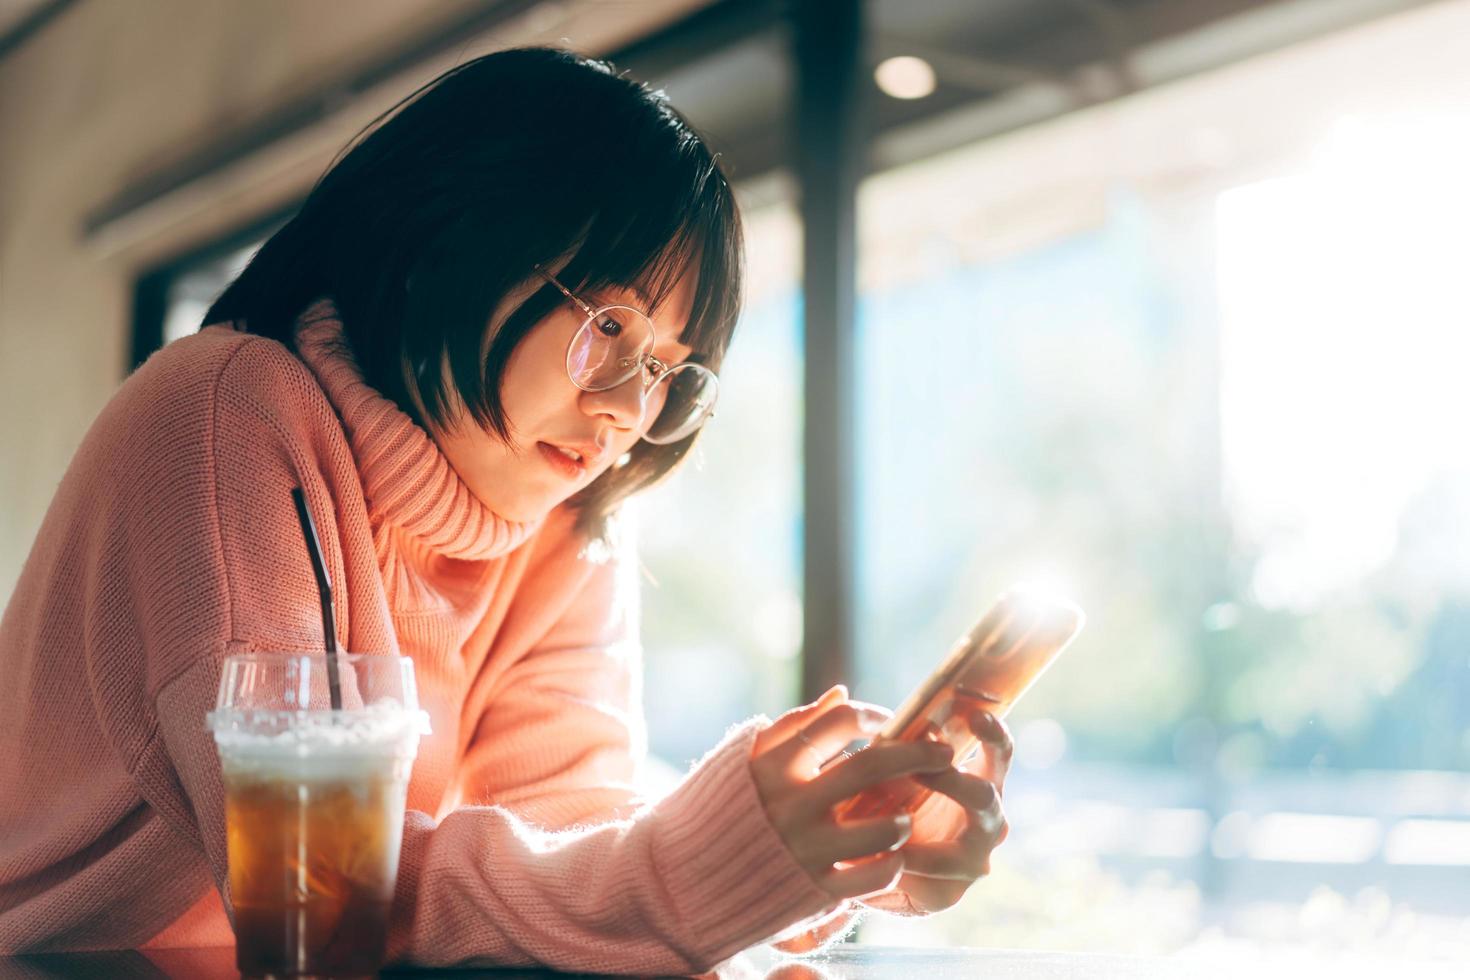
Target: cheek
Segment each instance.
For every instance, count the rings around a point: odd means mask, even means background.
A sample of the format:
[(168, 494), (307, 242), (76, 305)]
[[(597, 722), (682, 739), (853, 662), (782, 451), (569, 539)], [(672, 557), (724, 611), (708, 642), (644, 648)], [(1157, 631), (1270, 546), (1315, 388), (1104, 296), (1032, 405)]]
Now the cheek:
[(560, 411), (566, 400), (548, 384), (535, 384), (525, 373), (508, 377), (502, 388), (501, 399), (502, 408), (512, 427), (512, 437), (518, 440), (533, 438), (538, 434), (544, 420)]
[[(535, 430), (540, 421), (575, 406), (578, 391), (567, 376), (563, 361), (563, 353), (555, 343), (535, 336), (535, 331), (514, 352), (501, 380), (501, 404), (508, 418), (519, 429)], [(535, 431), (525, 431), (523, 435), (532, 436)]]

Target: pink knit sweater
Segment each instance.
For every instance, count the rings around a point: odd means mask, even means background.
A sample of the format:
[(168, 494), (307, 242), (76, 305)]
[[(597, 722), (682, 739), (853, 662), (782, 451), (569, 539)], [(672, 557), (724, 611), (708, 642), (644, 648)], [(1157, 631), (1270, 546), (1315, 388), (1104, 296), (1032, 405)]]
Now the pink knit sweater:
[(633, 784), (644, 746), (634, 558), (625, 547), (603, 564), (589, 559), (565, 507), (533, 526), (504, 521), (469, 493), (424, 430), (363, 382), (353, 363), (327, 343), (341, 332), (330, 303), (320, 302), (301, 319), (301, 359), (276, 342), (215, 325), (156, 354), (123, 385), (86, 436), (51, 505), (0, 626), (0, 952), (231, 943), (220, 768), (203, 720), (216, 692), (222, 656), (234, 650), (322, 649), (320, 606), (289, 490), (304, 486), (336, 589), (337, 632), (347, 650), (412, 656), (433, 729), (414, 766), (389, 951), (394, 960), (443, 965), (469, 959), (604, 972), (700, 972), (761, 941), (828, 933), (848, 915), (793, 860), (763, 813), (747, 763), (762, 718), (737, 726), (662, 800), (640, 800)]

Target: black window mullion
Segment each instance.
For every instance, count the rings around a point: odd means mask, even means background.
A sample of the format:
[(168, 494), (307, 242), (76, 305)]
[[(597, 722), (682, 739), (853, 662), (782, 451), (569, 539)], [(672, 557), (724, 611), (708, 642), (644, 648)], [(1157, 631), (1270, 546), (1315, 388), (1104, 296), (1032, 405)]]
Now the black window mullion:
[(791, 9), (796, 80), (794, 151), (803, 235), (804, 440), (803, 696), (810, 700), (835, 683), (852, 679), (856, 608), (855, 489), (855, 417), (856, 195), (867, 144), (862, 105), (865, 92), (862, 0), (795, 0)]

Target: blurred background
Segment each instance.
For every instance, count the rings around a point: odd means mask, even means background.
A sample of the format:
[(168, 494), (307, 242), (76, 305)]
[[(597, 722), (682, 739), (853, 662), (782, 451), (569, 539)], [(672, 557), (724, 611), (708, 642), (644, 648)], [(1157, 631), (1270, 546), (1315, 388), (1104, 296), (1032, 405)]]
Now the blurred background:
[(1011, 717), (1019, 754), (1005, 797), (1013, 829), (990, 877), (951, 912), (924, 920), (868, 919), (858, 941), (1152, 952), (1265, 944), (1465, 959), (1470, 953), (1470, 394), (1463, 375), (1470, 358), (1470, 3), (1465, 0), (648, 0), (228, 2), (224, 0), (0, 0), (0, 596), (8, 598), (55, 487), (89, 423), (135, 363), (197, 325), (205, 308), (360, 126), (463, 57), (519, 43), (554, 43), (605, 56), (667, 93), (723, 155), (745, 205), (751, 275), (747, 312), (724, 372), (723, 403), (693, 466), (637, 502), (645, 572), (646, 707), (654, 753), (680, 770), (749, 713), (777, 713), (840, 679), (863, 699), (895, 705), (1001, 589), (1018, 578), (1050, 581), (1089, 610), (1089, 628)]

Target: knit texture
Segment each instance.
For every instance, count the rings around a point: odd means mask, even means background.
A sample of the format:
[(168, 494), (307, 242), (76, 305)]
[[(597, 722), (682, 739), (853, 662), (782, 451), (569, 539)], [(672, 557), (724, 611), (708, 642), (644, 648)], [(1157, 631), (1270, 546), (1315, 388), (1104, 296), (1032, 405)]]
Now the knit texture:
[(221, 773), (205, 720), (228, 652), (323, 648), (318, 594), (289, 491), (303, 486), (335, 587), (337, 635), (346, 650), (411, 656), (432, 728), (414, 766), (389, 946), (392, 960), (425, 963), (541, 964), (576, 971), (675, 973), (705, 971), (748, 946), (775, 938), (835, 935), (846, 914), (796, 863), (765, 816), (748, 768), (761, 718), (737, 726), (662, 800), (640, 799), (634, 787), (644, 753), (636, 562), (629, 542), (594, 562), (566, 507), (531, 525), (502, 520), (469, 492), (425, 431), (366, 383), (340, 344), (341, 324), (325, 300), (301, 317), (297, 355), (279, 343), (216, 324), (157, 353), (124, 383), (86, 435), (51, 504), (0, 626), (0, 953), (231, 943)]

